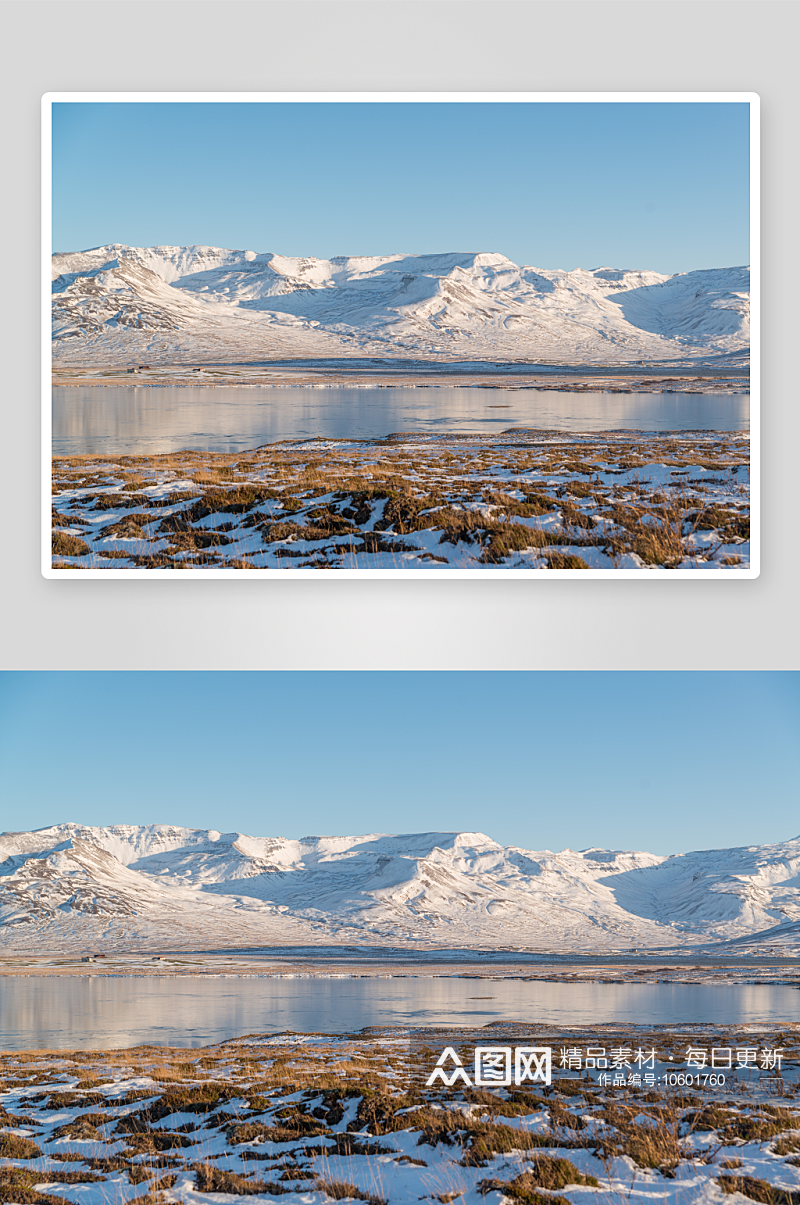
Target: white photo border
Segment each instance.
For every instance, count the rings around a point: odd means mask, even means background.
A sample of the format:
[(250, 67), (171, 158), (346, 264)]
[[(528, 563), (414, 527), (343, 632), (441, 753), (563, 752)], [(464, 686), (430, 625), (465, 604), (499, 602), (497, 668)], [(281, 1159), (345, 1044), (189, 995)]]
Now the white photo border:
[[(41, 573), (48, 580), (79, 578), (126, 579), (137, 578), (174, 580), (292, 578), (332, 580), (398, 578), (406, 580), (498, 579), (522, 578), (538, 581), (554, 579), (602, 579), (737, 581), (757, 578), (760, 573), (761, 534), (760, 315), (761, 287), (760, 260), (760, 96), (752, 92), (71, 92), (48, 92), (42, 97), (41, 156), (41, 402), (42, 458)], [(250, 569), (194, 568), (181, 573), (173, 569), (112, 569), (54, 568), (52, 564), (52, 356), (51, 327), (52, 185), (52, 105), (63, 103), (462, 103), (734, 103), (750, 105), (750, 246), (751, 292), (750, 462), (751, 501), (750, 508), (751, 554), (749, 568), (728, 572), (702, 569), (550, 569), (546, 570), (501, 568), (467, 569), (338, 569), (334, 572), (305, 568), (254, 568)]]

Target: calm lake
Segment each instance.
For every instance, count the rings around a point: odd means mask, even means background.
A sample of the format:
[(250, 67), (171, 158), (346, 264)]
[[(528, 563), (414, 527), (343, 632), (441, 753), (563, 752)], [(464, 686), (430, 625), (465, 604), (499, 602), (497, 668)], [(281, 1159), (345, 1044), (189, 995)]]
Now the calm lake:
[(765, 985), (572, 983), (480, 978), (329, 978), (107, 976), (0, 977), (0, 1050), (43, 1049), (122, 1048), (145, 1043), (194, 1047), (252, 1033), (300, 1032), (353, 1033), (369, 1026), (481, 1026), (500, 1020), (553, 1025), (715, 1023), (726, 1025), (795, 1022), (800, 1014), (800, 988)]
[(596, 431), (613, 429), (668, 430), (746, 430), (749, 426), (749, 394), (613, 393), (453, 387), (425, 388), (261, 388), (59, 387), (53, 390), (53, 454), (152, 454), (188, 450), (220, 452), (243, 450), (282, 440), (312, 437), (370, 439), (402, 431), (448, 433), (493, 433), (512, 427), (531, 427), (575, 431)]

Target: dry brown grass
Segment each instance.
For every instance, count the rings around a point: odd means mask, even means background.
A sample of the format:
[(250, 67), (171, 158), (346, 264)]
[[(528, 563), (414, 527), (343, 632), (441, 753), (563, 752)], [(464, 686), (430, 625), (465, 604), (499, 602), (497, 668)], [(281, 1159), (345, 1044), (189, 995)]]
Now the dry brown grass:
[[(542, 1134), (535, 1134), (498, 1123), (485, 1122), (466, 1124), (466, 1135), (469, 1141), (469, 1145), (462, 1158), (462, 1163), (466, 1166), (484, 1166), (499, 1154), (530, 1151), (554, 1145), (552, 1137)], [(559, 1137), (558, 1142), (559, 1147), (584, 1146), (583, 1142), (575, 1142)]]
[(75, 1205), (70, 1199), (61, 1195), (54, 1196), (37, 1190), (34, 1186), (48, 1181), (52, 1183), (61, 1182), (57, 1176), (52, 1176), (48, 1173), (39, 1173), (15, 1167), (0, 1167), (0, 1202), (18, 1205), (59, 1205), (59, 1202), (68, 1202), (68, 1205)]
[(7, 1159), (27, 1160), (40, 1157), (42, 1153), (38, 1144), (31, 1139), (11, 1133), (0, 1133), (0, 1158)]
[(160, 1120), (175, 1113), (206, 1113), (233, 1099), (239, 1094), (239, 1090), (233, 1084), (204, 1080), (168, 1088), (156, 1102), (124, 1121), (134, 1121), (143, 1128), (150, 1123)]
[(484, 526), (487, 531), (485, 548), (481, 560), (485, 563), (500, 563), (513, 553), (531, 548), (544, 548), (555, 543), (564, 542), (564, 538), (523, 525), (509, 522), (484, 522)]
[[(84, 1163), (93, 1170), (108, 1174), (120, 1171), (127, 1171), (132, 1168), (145, 1168), (154, 1172), (170, 1168), (182, 1167), (184, 1165), (173, 1157), (158, 1156), (149, 1158), (147, 1164), (132, 1164), (130, 1155), (115, 1154), (110, 1156), (100, 1157), (87, 1157), (83, 1159)], [(64, 1157), (74, 1160), (80, 1156), (71, 1155)], [(49, 1156), (53, 1158), (58, 1156)]]
[(20, 1184), (10, 1185), (0, 1183), (0, 1202), (7, 1202), (16, 1205), (64, 1205), (65, 1201), (69, 1205), (76, 1205), (74, 1200), (60, 1194), (56, 1196), (36, 1191), (31, 1188)]
[(658, 565), (667, 568), (675, 568), (685, 556), (682, 534), (681, 517), (665, 515), (658, 525), (639, 525), (631, 545), (632, 549), (647, 564)]
[(554, 552), (552, 553), (544, 553), (548, 569), (588, 569), (589, 565), (580, 556), (573, 554), (565, 554)]
[(52, 1134), (53, 1138), (64, 1138), (82, 1140), (90, 1139), (99, 1140), (98, 1126), (106, 1124), (110, 1119), (105, 1115), (97, 1113), (86, 1113), (76, 1119), (56, 1128)]
[(96, 1172), (83, 1170), (61, 1171), (54, 1171), (49, 1169), (42, 1173), (34, 1173), (38, 1178), (36, 1183), (68, 1183), (72, 1184), (83, 1183), (96, 1183), (104, 1181), (104, 1177)]
[[(421, 1093), (411, 1092), (390, 1092), (385, 1081), (374, 1086), (367, 1084), (361, 1092), (356, 1114), (359, 1129), (367, 1128), (370, 1134), (380, 1135), (392, 1132), (398, 1128), (398, 1123), (404, 1117), (407, 1126), (412, 1126), (419, 1117), (419, 1107), (427, 1105), (425, 1098)], [(331, 1124), (336, 1124), (336, 1120), (329, 1111), (328, 1119)], [(337, 1097), (330, 1096), (329, 1100), (331, 1107)], [(338, 1097), (341, 1106), (344, 1102), (342, 1097)], [(413, 1113), (400, 1112), (413, 1109)]]
[(266, 1141), (281, 1143), (297, 1141), (302, 1138), (315, 1137), (329, 1133), (328, 1127), (311, 1118), (306, 1118), (302, 1124), (293, 1120), (287, 1123), (270, 1125), (255, 1123), (232, 1127), (229, 1140), (236, 1145)]
[(730, 1194), (739, 1193), (763, 1205), (800, 1205), (800, 1191), (795, 1192), (773, 1185), (766, 1181), (752, 1177), (720, 1176), (717, 1180), (718, 1185), (724, 1193)]
[[(794, 1134), (781, 1137), (774, 1143), (772, 1148), (775, 1153), (781, 1156), (800, 1153), (800, 1136)], [(800, 1122), (796, 1127), (800, 1130)]]
[[(40, 1185), (59, 1184), (95, 1183), (103, 1181), (104, 1177), (93, 1172), (83, 1170), (65, 1171), (56, 1171), (49, 1169), (45, 1171), (36, 1171), (10, 1166), (0, 1167), (0, 1189), (13, 1190), (28, 1188), (41, 1191), (36, 1187)], [(17, 1196), (0, 1196), (0, 1200), (18, 1200)]]
[(778, 1136), (791, 1127), (800, 1127), (800, 1119), (798, 1115), (787, 1112), (785, 1116), (755, 1116), (731, 1118), (719, 1129), (720, 1137), (727, 1142), (738, 1140), (749, 1142), (762, 1142)]
[(709, 1132), (724, 1128), (736, 1117), (735, 1106), (734, 1102), (714, 1102), (706, 1104), (701, 1104), (699, 1108), (685, 1112), (683, 1119), (691, 1131), (702, 1132)]
[[(113, 1094), (110, 1076), (150, 1075), (163, 1080), (157, 1088), (129, 1094), (139, 1111), (122, 1118), (88, 1110), (66, 1126), (114, 1124), (129, 1149), (120, 1155), (85, 1159), (81, 1168), (75, 1153), (60, 1162), (63, 1172), (30, 1174), (63, 1184), (80, 1183), (80, 1177), (127, 1174), (131, 1183), (141, 1185), (154, 1205), (178, 1168), (192, 1169), (199, 1192), (224, 1192), (242, 1196), (317, 1189), (337, 1199), (377, 1200), (341, 1178), (340, 1162), (334, 1174), (320, 1173), (326, 1157), (349, 1160), (347, 1176), (371, 1185), (377, 1169), (358, 1160), (379, 1158), (388, 1176), (394, 1163), (427, 1164), (396, 1153), (396, 1142), (381, 1137), (404, 1130), (424, 1157), (436, 1146), (433, 1198), (445, 1199), (476, 1173), (464, 1169), (492, 1166), (482, 1175), (516, 1175), (513, 1180), (481, 1181), (481, 1192), (494, 1189), (526, 1205), (552, 1205), (562, 1191), (597, 1188), (564, 1156), (564, 1148), (594, 1152), (613, 1175), (609, 1161), (620, 1154), (669, 1176), (693, 1151), (682, 1153), (679, 1135), (697, 1130), (715, 1134), (707, 1161), (724, 1141), (772, 1141), (772, 1155), (794, 1152), (799, 1146), (800, 1110), (777, 1094), (773, 1104), (684, 1092), (668, 1095), (634, 1089), (604, 1090), (587, 1080), (556, 1080), (550, 1088), (512, 1090), (501, 1094), (484, 1089), (466, 1089), (458, 1095), (426, 1091), (419, 1073), (435, 1049), (384, 1048), (365, 1038), (334, 1049), (297, 1049), (287, 1037), (287, 1046), (271, 1045), (268, 1055), (255, 1044), (187, 1060), (187, 1051), (136, 1050), (90, 1059), (81, 1055), (67, 1074), (80, 1074), (79, 1084), (57, 1092), (47, 1080), (46, 1057), (0, 1058), (0, 1070), (22, 1072), (32, 1094), (25, 1102), (26, 1122), (15, 1112), (0, 1119), (5, 1126), (39, 1123), (47, 1106), (89, 1109), (95, 1100), (111, 1107), (127, 1097)], [(199, 1165), (192, 1146), (184, 1154), (174, 1143), (193, 1143), (221, 1132), (228, 1138), (219, 1153), (249, 1159), (242, 1175), (215, 1166), (216, 1155)], [(747, 1197), (773, 1205), (800, 1205), (771, 1188), (773, 1197), (764, 1197), (763, 1183), (741, 1175), (735, 1160), (718, 1165)], [(503, 1124), (500, 1119), (547, 1113), (551, 1130), (536, 1133)], [(664, 1054), (684, 1054), (688, 1038), (672, 1030), (655, 1039)], [(194, 1115), (179, 1132), (154, 1129), (155, 1122), (180, 1111)], [(797, 1052), (798, 1031), (762, 1039), (787, 1050), (786, 1067)], [(610, 1128), (599, 1133), (583, 1121), (587, 1115), (604, 1118)], [(260, 1141), (285, 1143), (281, 1152), (249, 1147)], [(760, 1046), (762, 1038), (750, 1033), (729, 1040)], [(19, 1182), (20, 1191), (36, 1194), (38, 1180)], [(357, 1112), (344, 1132), (337, 1130), (345, 1117), (351, 1118), (354, 1099)], [(146, 1162), (132, 1162), (140, 1144)], [(344, 1184), (341, 1197), (328, 1185)], [(436, 1107), (438, 1102), (465, 1108)]]
[(233, 1172), (221, 1169), (209, 1164), (199, 1164), (192, 1167), (195, 1174), (195, 1184), (197, 1191), (207, 1193), (226, 1193), (234, 1195), (259, 1195), (267, 1193), (278, 1194), (292, 1191), (284, 1185), (273, 1182), (267, 1182), (257, 1179), (247, 1179)]
[(485, 1194), (491, 1191), (498, 1191), (519, 1201), (536, 1205), (555, 1200), (565, 1201), (565, 1198), (554, 1198), (550, 1195), (544, 1196), (539, 1190), (546, 1190), (548, 1194), (573, 1185), (598, 1187), (598, 1182), (595, 1177), (581, 1173), (568, 1160), (559, 1157), (537, 1156), (526, 1171), (509, 1181), (493, 1179), (482, 1181), (477, 1185), (478, 1191)]
[(509, 1197), (526, 1205), (571, 1205), (568, 1199), (560, 1195), (540, 1192), (535, 1185), (526, 1179), (525, 1173), (509, 1181), (485, 1180), (478, 1185), (478, 1191), (484, 1193), (492, 1191), (498, 1191)]
[(679, 1141), (680, 1119), (678, 1110), (665, 1105), (658, 1109), (648, 1109), (648, 1115), (655, 1124), (641, 1124), (633, 1119), (642, 1111), (639, 1106), (624, 1106), (614, 1104), (606, 1106), (603, 1115), (605, 1119), (615, 1130), (610, 1134), (603, 1133), (597, 1144), (597, 1149), (604, 1158), (626, 1155), (640, 1166), (671, 1172), (679, 1163), (683, 1154)]
[(144, 531), (144, 526), (151, 521), (149, 516), (139, 515), (128, 515), (117, 522), (103, 528), (103, 538), (109, 537), (143, 539), (147, 538)]
[(81, 538), (59, 531), (54, 531), (52, 535), (52, 551), (54, 557), (78, 557), (87, 555), (92, 551), (87, 543)]
[(74, 526), (86, 525), (86, 520), (58, 512), (54, 508), (51, 517), (51, 525), (53, 528)]
[[(157, 521), (163, 508), (180, 507), (180, 514), (165, 519), (162, 534), (174, 534), (170, 549), (156, 556), (131, 558), (139, 568), (187, 567), (186, 553), (195, 554), (190, 563), (250, 568), (249, 556), (215, 552), (197, 523), (212, 513), (230, 517), (214, 530), (259, 531), (265, 547), (284, 540), (305, 539), (328, 543), (328, 548), (316, 550), (306, 564), (338, 567), (352, 549), (332, 543), (339, 536), (357, 533), (377, 517), (373, 530), (387, 533), (387, 542), (359, 546), (359, 551), (417, 551), (424, 560), (426, 555), (415, 543), (400, 547), (400, 537), (438, 529), (443, 544), (483, 544), (472, 563), (498, 565), (527, 548), (543, 547), (514, 520), (562, 510), (562, 529), (550, 530), (550, 545), (589, 544), (608, 550), (612, 558), (635, 550), (647, 564), (672, 566), (680, 561), (683, 551), (678, 509), (688, 522), (719, 523), (720, 542), (746, 538), (747, 517), (738, 504), (702, 506), (701, 485), (676, 503), (675, 492), (634, 481), (622, 485), (586, 479), (601, 461), (629, 467), (657, 460), (673, 465), (707, 464), (720, 471), (747, 462), (747, 443), (740, 435), (672, 438), (638, 436), (635, 442), (616, 435), (539, 437), (520, 433), (518, 441), (481, 442), (482, 438), (454, 437), (445, 443), (422, 436), (329, 448), (320, 457), (307, 445), (271, 445), (247, 457), (198, 453), (116, 459), (113, 471), (92, 473), (92, 458), (59, 458), (55, 463), (56, 489), (75, 487), (82, 492), (54, 522), (59, 525), (119, 508), (139, 511), (128, 525), (106, 527), (106, 534), (140, 538), (145, 521)], [(595, 522), (601, 513), (620, 524), (610, 543)], [(152, 485), (172, 485), (171, 493), (155, 499), (144, 491)], [(546, 479), (552, 474), (575, 474), (555, 488)], [(270, 501), (282, 504), (273, 516), (258, 508)], [(638, 521), (648, 512), (659, 526), (649, 528)], [(558, 567), (580, 568), (582, 563), (568, 561)], [(512, 480), (498, 484), (497, 472)], [(513, 473), (526, 475), (515, 483)]]
[(197, 1140), (186, 1135), (167, 1130), (163, 1131), (152, 1130), (147, 1132), (127, 1133), (117, 1134), (124, 1140), (126, 1148), (138, 1154), (146, 1154), (161, 1153), (196, 1145)]
[(384, 1199), (364, 1192), (357, 1186), (346, 1181), (329, 1179), (317, 1179), (314, 1188), (335, 1200), (342, 1200), (351, 1199), (367, 1201), (371, 1205), (388, 1205)]

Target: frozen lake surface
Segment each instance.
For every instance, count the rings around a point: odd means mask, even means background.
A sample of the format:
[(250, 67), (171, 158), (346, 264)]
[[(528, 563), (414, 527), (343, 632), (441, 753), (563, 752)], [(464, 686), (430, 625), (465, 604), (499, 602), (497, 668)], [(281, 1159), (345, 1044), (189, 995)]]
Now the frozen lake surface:
[(230, 453), (282, 440), (321, 437), (336, 439), (372, 439), (403, 431), (446, 433), (493, 433), (515, 426), (587, 432), (619, 429), (732, 431), (749, 429), (749, 394), (627, 393), (442, 386), (438, 388), (264, 388), (56, 387), (53, 392), (53, 452), (58, 455), (99, 454), (153, 454), (189, 450)]
[(370, 1026), (483, 1026), (499, 1020), (570, 1027), (618, 1023), (640, 1025), (713, 1023), (725, 1026), (796, 1023), (800, 1004), (798, 987), (777, 985), (569, 982), (482, 978), (382, 977), (305, 978), (184, 976), (0, 976), (0, 1050), (122, 1048), (141, 1044), (201, 1046), (252, 1033), (308, 1032), (353, 1033)]

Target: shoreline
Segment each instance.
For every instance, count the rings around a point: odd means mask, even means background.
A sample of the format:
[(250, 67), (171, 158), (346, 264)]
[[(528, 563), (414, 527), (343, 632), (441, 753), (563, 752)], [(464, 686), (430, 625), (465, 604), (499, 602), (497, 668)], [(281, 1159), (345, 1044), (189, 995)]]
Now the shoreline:
[(245, 381), (231, 378), (214, 382), (178, 377), (145, 380), (137, 376), (126, 376), (119, 379), (101, 380), (85, 379), (52, 381), (52, 388), (156, 388), (296, 390), (397, 389), (483, 389), (507, 392), (561, 392), (573, 394), (619, 394), (666, 393), (715, 396), (750, 392), (750, 382), (725, 379), (716, 382), (716, 387), (704, 386), (694, 377), (682, 381), (670, 379), (664, 381), (608, 379), (585, 382), (573, 379), (542, 382), (538, 379), (499, 383), (494, 380), (456, 378), (448, 381), (423, 381), (408, 379), (393, 381), (344, 378), (322, 383), (311, 377), (299, 380), (291, 378)]
[(649, 365), (575, 365), (486, 362), (435, 364), (423, 361), (393, 362), (300, 359), (296, 361), (221, 363), (188, 362), (184, 364), (152, 365), (88, 365), (74, 369), (65, 364), (53, 367), (52, 387), (126, 387), (359, 388), (472, 388), (552, 390), (571, 392), (658, 392), (717, 393), (750, 391), (750, 366), (714, 366), (685, 364)]
[(366, 979), (456, 979), (491, 982), (504, 981), (564, 983), (673, 984), (711, 983), (800, 987), (800, 957), (775, 955), (747, 958), (651, 954), (638, 957), (580, 960), (544, 958), (535, 964), (511, 958), (506, 962), (485, 965), (473, 960), (434, 959), (426, 964), (399, 954), (396, 958), (362, 956), (352, 960), (340, 957), (281, 955), (194, 954), (188, 951), (171, 953), (82, 955), (73, 958), (60, 954), (27, 957), (6, 954), (0, 957), (0, 978), (106, 977), (153, 978), (232, 978), (345, 980)]

